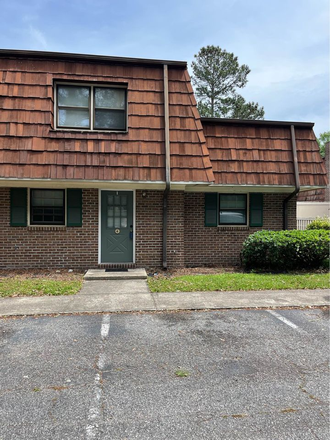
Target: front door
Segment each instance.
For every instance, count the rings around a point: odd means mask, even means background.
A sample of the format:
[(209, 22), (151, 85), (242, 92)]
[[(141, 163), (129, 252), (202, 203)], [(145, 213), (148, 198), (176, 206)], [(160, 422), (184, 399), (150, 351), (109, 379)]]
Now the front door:
[(129, 263), (133, 262), (133, 191), (101, 191), (101, 263)]

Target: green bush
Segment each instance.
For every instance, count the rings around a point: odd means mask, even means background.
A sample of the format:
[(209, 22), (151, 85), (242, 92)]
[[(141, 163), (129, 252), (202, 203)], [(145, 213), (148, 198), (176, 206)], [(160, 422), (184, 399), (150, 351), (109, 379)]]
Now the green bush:
[(320, 218), (322, 217), (319, 217), (314, 220), (307, 226), (307, 230), (330, 230), (330, 218), (326, 217)]
[(310, 268), (317, 268), (321, 266), (323, 261), (329, 257), (329, 232), (322, 230), (293, 230), (291, 231), (260, 231), (253, 234), (248, 237), (243, 244), (242, 255), (242, 261), (244, 266), (249, 269), (291, 270)]

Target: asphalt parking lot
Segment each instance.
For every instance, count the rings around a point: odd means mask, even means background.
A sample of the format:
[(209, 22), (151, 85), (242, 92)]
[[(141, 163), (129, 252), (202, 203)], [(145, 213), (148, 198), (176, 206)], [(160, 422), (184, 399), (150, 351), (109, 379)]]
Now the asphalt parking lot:
[[(186, 439), (249, 439), (292, 440), (329, 438), (329, 309), (322, 308), (301, 310), (243, 310), (200, 312), (84, 315), (30, 318), (8, 318), (0, 320), (0, 440), (59, 439), (107, 439), (111, 440)], [(188, 375), (179, 378), (176, 374)]]

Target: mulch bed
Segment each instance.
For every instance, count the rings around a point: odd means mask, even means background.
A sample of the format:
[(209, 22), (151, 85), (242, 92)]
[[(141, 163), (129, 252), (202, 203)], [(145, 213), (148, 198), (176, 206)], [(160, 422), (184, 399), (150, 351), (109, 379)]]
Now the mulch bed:
[(188, 275), (198, 275), (228, 273), (242, 273), (245, 271), (241, 268), (237, 267), (197, 267), (193, 268), (171, 269), (165, 270), (148, 270), (147, 272), (149, 276), (158, 277), (166, 277), (170, 278)]

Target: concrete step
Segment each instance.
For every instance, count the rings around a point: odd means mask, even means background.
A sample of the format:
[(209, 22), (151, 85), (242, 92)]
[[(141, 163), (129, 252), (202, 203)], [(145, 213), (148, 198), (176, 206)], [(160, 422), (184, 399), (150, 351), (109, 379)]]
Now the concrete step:
[(126, 271), (116, 271), (106, 272), (105, 269), (89, 269), (84, 276), (85, 281), (102, 280), (126, 280), (140, 279), (147, 280), (147, 275), (145, 269), (129, 269)]

